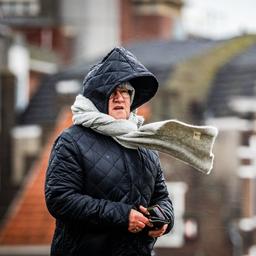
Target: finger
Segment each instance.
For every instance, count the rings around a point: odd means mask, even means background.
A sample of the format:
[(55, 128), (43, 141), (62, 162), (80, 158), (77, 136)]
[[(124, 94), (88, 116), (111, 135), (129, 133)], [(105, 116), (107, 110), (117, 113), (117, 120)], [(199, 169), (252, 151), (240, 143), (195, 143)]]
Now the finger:
[(156, 237), (162, 236), (165, 232), (167, 228), (168, 225), (166, 223), (161, 229), (149, 231), (149, 236)]
[(145, 217), (142, 213), (133, 209), (132, 209), (130, 214), (129, 217), (129, 225), (131, 225), (131, 228), (134, 228), (138, 226), (141, 228), (143, 228), (149, 223), (149, 219)]
[(134, 222), (136, 215), (136, 210), (132, 209), (131, 210), (129, 216), (129, 223), (130, 223)]
[(140, 204), (139, 208), (142, 213), (146, 215), (150, 215), (147, 209), (148, 208), (146, 208), (141, 205)]
[(137, 221), (142, 222), (145, 224), (148, 224), (149, 223), (149, 219), (146, 217), (141, 213), (139, 213), (136, 218)]
[(144, 222), (138, 222), (138, 221), (135, 223), (131, 223), (133, 224), (129, 225), (129, 229), (139, 229), (137, 228), (141, 229), (145, 228), (146, 224), (142, 223)]
[(141, 229), (137, 228), (133, 229), (129, 232), (133, 233), (137, 233), (141, 231)]
[(162, 227), (164, 234), (168, 226), (168, 224), (164, 224), (164, 226)]
[(140, 231), (144, 228), (140, 228), (139, 226), (131, 226), (128, 228), (128, 232), (129, 231), (134, 233), (134, 231)]
[(130, 223), (128, 229), (131, 230), (139, 228), (140, 229), (142, 229), (147, 225), (142, 222), (136, 221), (137, 222)]
[(148, 235), (152, 237), (159, 237), (163, 235), (164, 233), (164, 231), (160, 230), (161, 231), (157, 230), (153, 230), (155, 231), (149, 231)]
[(153, 222), (152, 224), (149, 220), (149, 224), (148, 222), (146, 225), (151, 228), (154, 227)]
[(129, 216), (129, 220), (132, 221), (141, 220), (139, 221), (145, 222), (149, 219), (147, 218), (140, 212), (136, 210), (132, 209)]
[(142, 229), (147, 225), (144, 223), (139, 221), (136, 226), (138, 228)]

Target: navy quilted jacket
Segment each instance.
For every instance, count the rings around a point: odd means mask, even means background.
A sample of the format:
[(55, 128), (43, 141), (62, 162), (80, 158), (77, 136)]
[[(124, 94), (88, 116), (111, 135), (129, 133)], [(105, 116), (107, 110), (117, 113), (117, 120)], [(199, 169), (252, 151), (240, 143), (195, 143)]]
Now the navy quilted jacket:
[[(53, 147), (46, 176), (45, 193), (46, 201), (49, 211), (56, 219), (56, 226), (51, 249), (51, 255), (58, 256), (126, 256), (136, 256), (150, 255), (156, 240), (148, 236), (146, 230), (135, 234), (128, 232), (128, 223), (129, 213), (132, 208), (136, 209), (140, 205), (147, 207), (158, 203), (171, 221), (168, 231), (173, 227), (173, 209), (166, 187), (158, 156), (155, 152), (142, 148), (137, 150), (124, 148), (110, 137), (97, 133), (90, 129), (74, 125), (64, 131), (57, 139)], [(95, 66), (85, 79), (83, 94), (91, 99), (100, 111), (107, 113), (107, 100), (109, 95), (121, 81), (129, 80), (136, 90), (132, 108), (136, 108), (148, 100), (155, 94), (157, 87), (157, 82), (155, 78), (142, 64), (138, 62), (132, 54), (122, 48), (115, 48), (99, 64)], [(139, 83), (143, 83), (139, 90)], [(146, 84), (151, 89), (146, 89)]]

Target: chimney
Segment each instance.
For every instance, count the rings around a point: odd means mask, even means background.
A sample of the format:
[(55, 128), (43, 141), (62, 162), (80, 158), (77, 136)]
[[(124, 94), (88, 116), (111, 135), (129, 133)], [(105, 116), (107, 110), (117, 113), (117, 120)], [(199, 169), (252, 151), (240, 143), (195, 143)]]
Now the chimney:
[(36, 125), (25, 125), (21, 126), (16, 126), (12, 129), (11, 133), (12, 137), (12, 158), (11, 156), (12, 164), (12, 170), (10, 180), (13, 186), (17, 186), (21, 185), (26, 174), (29, 168), (38, 156), (40, 154), (42, 130), (40, 126)]
[(183, 4), (182, 0), (121, 0), (121, 42), (125, 44), (133, 41), (137, 41), (155, 39), (169, 39), (172, 37), (172, 33), (174, 25), (176, 19), (180, 17)]
[(59, 111), (66, 107), (70, 108), (70, 106), (74, 103), (76, 95), (80, 93), (78, 92), (81, 92), (81, 82), (78, 80), (74, 80), (76, 79), (72, 80), (66, 80), (58, 81), (55, 86), (55, 87), (57, 94), (57, 107)]

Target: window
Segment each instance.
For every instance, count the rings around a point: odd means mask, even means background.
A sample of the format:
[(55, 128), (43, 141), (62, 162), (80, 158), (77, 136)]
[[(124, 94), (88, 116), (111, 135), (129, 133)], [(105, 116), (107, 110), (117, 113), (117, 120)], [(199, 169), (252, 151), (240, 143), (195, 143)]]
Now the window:
[(240, 160), (240, 164), (238, 174), (241, 180), (241, 208), (242, 214), (240, 222), (240, 228), (245, 231), (249, 231), (256, 227), (256, 187), (256, 157), (255, 159), (256, 151), (256, 135), (252, 135), (248, 136), (248, 146), (240, 146), (238, 150), (238, 156)]
[(40, 5), (39, 0), (0, 0), (0, 12), (2, 17), (16, 17), (31, 16), (35, 16), (39, 14), (40, 10)]
[(171, 232), (168, 234), (159, 238), (157, 241), (156, 246), (159, 247), (182, 247), (184, 244), (184, 237), (185, 225), (183, 217), (185, 210), (185, 194), (187, 190), (187, 186), (186, 183), (182, 182), (166, 182), (169, 194), (171, 199), (173, 203), (175, 219), (175, 223), (173, 228)]

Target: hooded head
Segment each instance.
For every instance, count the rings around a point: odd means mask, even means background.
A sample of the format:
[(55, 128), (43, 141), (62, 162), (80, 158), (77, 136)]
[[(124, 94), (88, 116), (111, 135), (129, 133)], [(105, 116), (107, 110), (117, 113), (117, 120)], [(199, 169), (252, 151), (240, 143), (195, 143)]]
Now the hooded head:
[(133, 54), (127, 50), (121, 47), (117, 47), (108, 53), (99, 63), (92, 67), (92, 68), (85, 78), (83, 84), (83, 89), (82, 94), (91, 100), (100, 112), (108, 113), (108, 101), (110, 96), (116, 87), (128, 83), (134, 88), (135, 92), (131, 101), (131, 111), (132, 111), (148, 101), (154, 96), (158, 88), (158, 82), (154, 75), (143, 65), (139, 62)]

